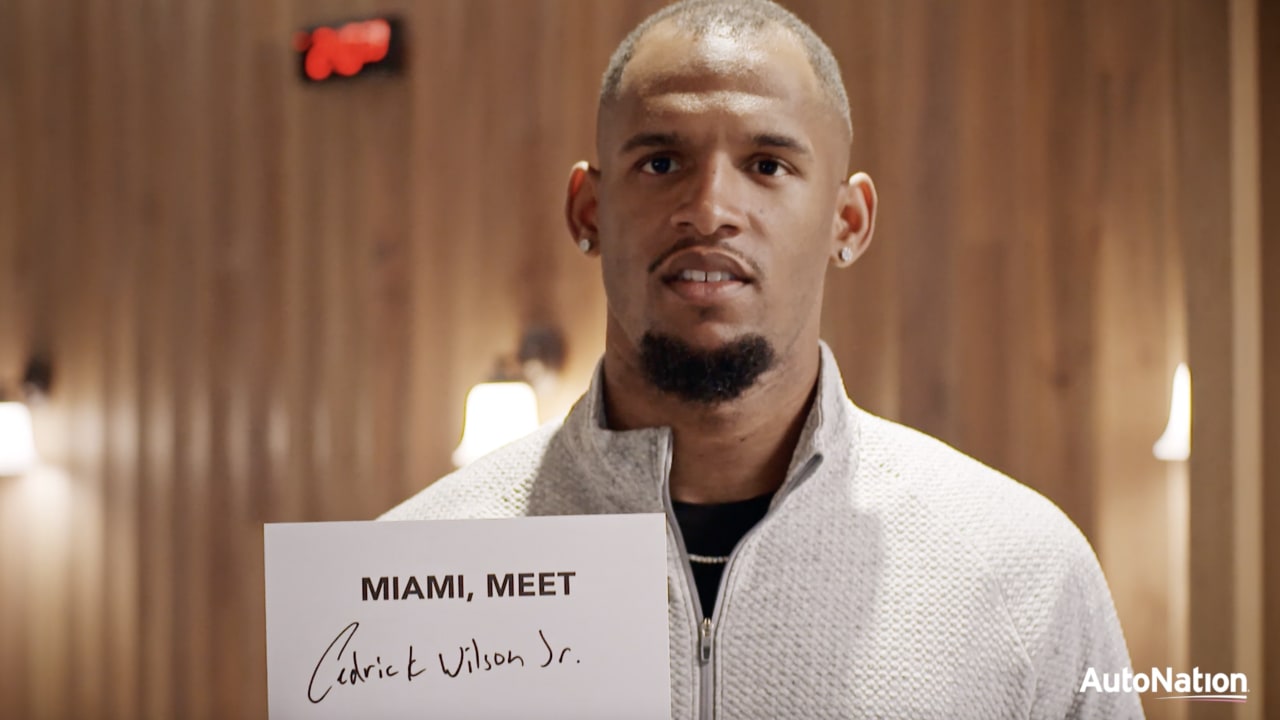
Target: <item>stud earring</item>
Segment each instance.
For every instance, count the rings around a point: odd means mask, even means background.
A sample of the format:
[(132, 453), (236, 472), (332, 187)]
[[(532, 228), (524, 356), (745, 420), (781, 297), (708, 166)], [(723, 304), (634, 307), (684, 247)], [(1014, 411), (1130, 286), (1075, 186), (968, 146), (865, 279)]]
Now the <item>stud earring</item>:
[(586, 253), (590, 252), (592, 248), (592, 243), (589, 238), (583, 237), (578, 242), (578, 246), (581, 252)]
[(839, 260), (844, 263), (850, 263), (853, 259), (853, 253), (852, 249), (848, 247), (843, 247), (838, 254)]

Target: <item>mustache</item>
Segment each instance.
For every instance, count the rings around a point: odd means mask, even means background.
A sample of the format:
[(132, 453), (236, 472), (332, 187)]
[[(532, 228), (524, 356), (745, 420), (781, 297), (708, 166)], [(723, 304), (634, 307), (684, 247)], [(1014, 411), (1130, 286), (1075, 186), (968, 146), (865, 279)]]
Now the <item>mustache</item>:
[(653, 260), (648, 267), (648, 274), (652, 274), (672, 256), (692, 247), (706, 247), (732, 256), (745, 266), (758, 280), (763, 274), (759, 265), (751, 259), (725, 243), (717, 241), (708, 241), (692, 237), (687, 237), (679, 240)]

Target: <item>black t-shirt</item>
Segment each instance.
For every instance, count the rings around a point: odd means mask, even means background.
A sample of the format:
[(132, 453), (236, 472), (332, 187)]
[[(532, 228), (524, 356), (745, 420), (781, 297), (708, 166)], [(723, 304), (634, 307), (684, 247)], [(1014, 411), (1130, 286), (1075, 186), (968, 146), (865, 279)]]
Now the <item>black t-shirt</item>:
[(720, 504), (693, 504), (673, 501), (673, 509), (689, 554), (695, 582), (705, 617), (711, 617), (717, 596), (721, 577), (729, 556), (739, 541), (767, 513), (773, 492), (752, 499)]

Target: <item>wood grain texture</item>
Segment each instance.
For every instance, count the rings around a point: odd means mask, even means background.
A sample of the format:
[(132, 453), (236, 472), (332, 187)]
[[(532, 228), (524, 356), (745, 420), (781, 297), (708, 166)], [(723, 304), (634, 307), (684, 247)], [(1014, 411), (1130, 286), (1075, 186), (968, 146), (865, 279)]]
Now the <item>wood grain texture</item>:
[[(543, 396), (546, 419), (562, 415), (582, 390), (602, 350), (605, 306), (597, 262), (580, 256), (563, 228), (562, 200), (570, 164), (593, 156), (596, 85), (615, 43), (661, 0), (190, 0), (130, 0), (114, 3), (0, 1), (0, 385), (11, 381), (31, 352), (50, 352), (58, 374), (54, 395), (35, 411), (46, 470), (0, 486), (0, 718), (248, 718), (265, 716), (262, 522), (371, 518), (448, 471), (466, 389), (485, 378), (528, 326), (555, 326), (567, 339), (566, 369)], [(844, 67), (856, 134), (849, 167), (875, 177), (881, 201), (876, 241), (854, 268), (829, 275), (822, 331), (837, 353), (851, 395), (862, 407), (923, 429), (1038, 489), (1060, 505), (1093, 541), (1108, 574), (1136, 667), (1167, 666), (1178, 653), (1178, 594), (1193, 586), (1193, 621), (1230, 606), (1231, 499), (1214, 478), (1230, 472), (1230, 360), (1212, 349), (1230, 346), (1229, 258), (1215, 242), (1229, 216), (1226, 13), (1217, 0), (970, 0), (796, 0), (788, 4), (823, 35)], [(411, 50), (405, 76), (305, 87), (288, 44), (295, 28), (389, 10), (404, 16)], [(1192, 563), (1189, 584), (1170, 565), (1180, 528), (1165, 509), (1180, 498), (1149, 449), (1166, 419), (1171, 368), (1190, 356), (1197, 377), (1197, 449), (1190, 468)], [(1232, 653), (1231, 627), (1205, 620), (1184, 658), (1207, 667)], [(1262, 82), (1277, 78), (1274, 4), (1259, 2)], [(1263, 237), (1276, 237), (1276, 163), (1263, 162)], [(1274, 243), (1264, 244), (1266, 309), (1280, 286)], [(1264, 315), (1264, 360), (1274, 369), (1280, 333), (1273, 312)], [(1266, 443), (1267, 507), (1278, 513), (1275, 442)], [(1266, 430), (1274, 440), (1280, 401), (1268, 384)], [(1280, 533), (1268, 528), (1268, 558), (1280, 554)], [(1273, 572), (1265, 593), (1272, 611), (1280, 594)], [(1264, 92), (1262, 128), (1278, 113)], [(1149, 707), (1150, 717), (1175, 717), (1173, 708)]]
[[(1175, 21), (1179, 27), (1197, 29), (1177, 35), (1178, 111), (1178, 157), (1187, 171), (1179, 176), (1178, 191), (1184, 262), (1187, 267), (1186, 299), (1188, 310), (1188, 363), (1194, 369), (1195, 397), (1190, 474), (1190, 575), (1193, 581), (1189, 597), (1189, 657), (1203, 667), (1232, 667), (1237, 647), (1233, 631), (1235, 594), (1233, 576), (1235, 549), (1231, 532), (1234, 492), (1233, 432), (1237, 431), (1233, 409), (1233, 328), (1231, 210), (1229, 193), (1204, 195), (1204, 187), (1230, 187), (1229, 82), (1211, 68), (1228, 66), (1228, 6), (1184, 1), (1177, 3)], [(1189, 717), (1216, 717), (1220, 710), (1193, 708)]]
[[(1280, 135), (1275, 129), (1280, 127), (1280, 4), (1260, 0), (1257, 4), (1257, 34), (1259, 101), (1260, 234), (1261, 246), (1263, 425), (1262, 449), (1263, 518), (1268, 521), (1280, 516)], [(1280, 557), (1280, 522), (1265, 522), (1263, 555), (1267, 570), (1264, 577), (1263, 648), (1280, 648), (1280, 572), (1276, 572), (1276, 559)], [(1280, 654), (1269, 652), (1264, 657), (1264, 677), (1262, 684), (1268, 692), (1266, 709), (1280, 704)]]

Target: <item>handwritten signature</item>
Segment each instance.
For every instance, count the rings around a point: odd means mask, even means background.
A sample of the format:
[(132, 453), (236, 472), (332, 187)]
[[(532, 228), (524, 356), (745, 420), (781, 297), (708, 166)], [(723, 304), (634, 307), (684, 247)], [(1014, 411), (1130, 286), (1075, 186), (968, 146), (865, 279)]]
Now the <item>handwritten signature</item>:
[[(360, 626), (359, 622), (353, 621), (341, 630), (321, 655), (311, 675), (307, 690), (308, 700), (315, 705), (322, 702), (336, 686), (347, 687), (389, 680), (411, 682), (426, 673), (427, 669), (421, 667), (413, 644), (407, 646), (407, 657), (402, 664), (385, 660), (375, 653), (373, 662), (367, 662), (368, 654), (362, 659), (352, 643)], [(442, 675), (451, 679), (466, 675), (491, 672), (507, 668), (526, 667), (525, 657), (511, 648), (493, 651), (487, 648), (483, 649), (474, 636), (469, 643), (457, 646), (456, 657), (452, 651), (436, 653)], [(545, 668), (568, 663), (579, 664), (580, 660), (571, 656), (571, 648), (567, 646), (556, 648), (541, 628), (537, 632), (541, 646), (530, 662), (541, 660), (539, 664), (527, 667)]]

